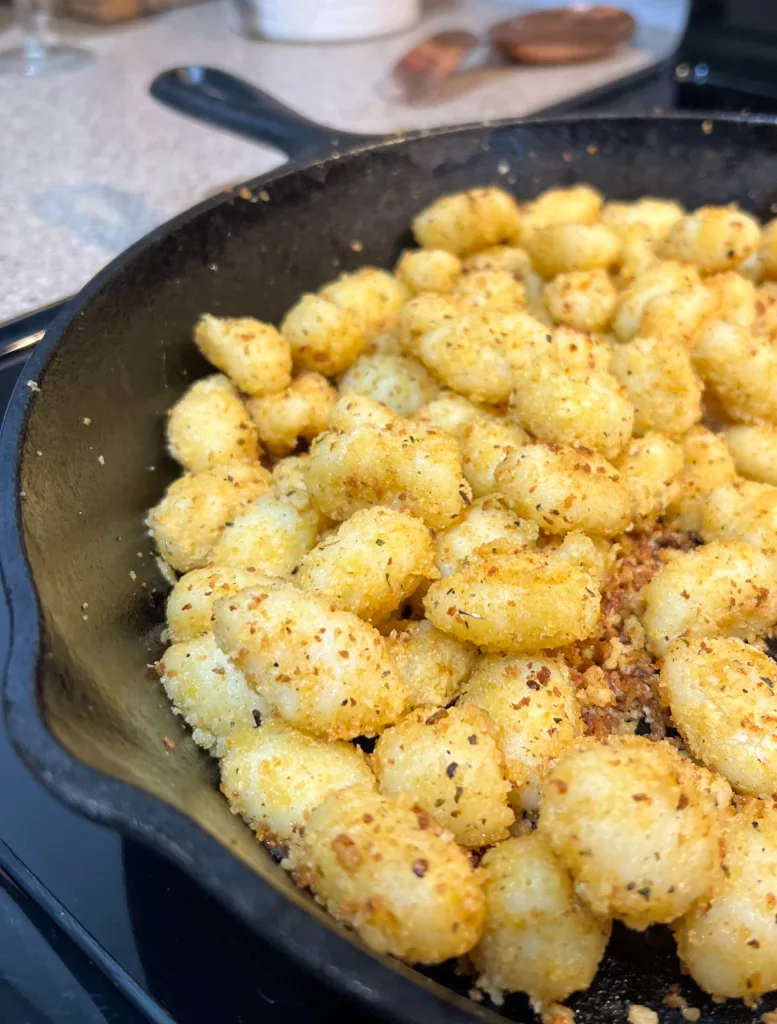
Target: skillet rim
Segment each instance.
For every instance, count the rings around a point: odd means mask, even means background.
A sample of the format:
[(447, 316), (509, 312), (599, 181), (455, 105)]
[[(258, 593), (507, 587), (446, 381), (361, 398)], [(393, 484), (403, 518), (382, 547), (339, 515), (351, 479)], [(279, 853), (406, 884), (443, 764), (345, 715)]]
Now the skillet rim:
[[(278, 948), (339, 992), (344, 992), (375, 1013), (409, 1024), (423, 1024), (432, 1018), (442, 1024), (462, 1024), (477, 1018), (495, 1023), (506, 1018), (455, 993), (400, 962), (370, 951), (357, 940), (350, 940), (270, 884), (181, 811), (144, 790), (92, 768), (68, 752), (45, 725), (39, 695), (38, 672), (43, 653), (41, 610), (26, 553), (19, 490), (26, 429), (35, 394), (20, 377), (9, 401), (0, 432), (0, 574), (9, 622), (8, 651), (2, 669), (2, 705), (9, 737), (18, 756), (39, 782), (71, 809), (146, 845), (171, 861), (265, 941)], [(630, 124), (670, 121), (777, 125), (777, 116), (680, 111), (671, 113), (571, 115), (505, 119), (417, 131), (358, 145), (326, 158), (287, 164), (203, 200), (150, 231), (101, 269), (60, 312), (31, 355), (21, 376), (39, 380), (70, 327), (102, 288), (153, 244), (208, 210), (236, 201), (240, 188), (251, 190), (313, 168), (326, 168), (363, 153), (411, 143), (418, 139), (484, 133), (501, 128), (595, 122)]]

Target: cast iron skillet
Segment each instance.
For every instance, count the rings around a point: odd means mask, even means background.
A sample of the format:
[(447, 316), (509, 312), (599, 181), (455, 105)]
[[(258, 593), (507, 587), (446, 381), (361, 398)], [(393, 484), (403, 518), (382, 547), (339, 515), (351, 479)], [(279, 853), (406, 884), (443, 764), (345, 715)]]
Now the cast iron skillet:
[[(253, 315), (276, 322), (301, 292), (364, 263), (390, 266), (406, 243), (411, 216), (439, 193), (497, 181), (525, 197), (551, 186), (589, 180), (611, 198), (634, 198), (647, 193), (677, 198), (690, 206), (735, 200), (765, 218), (777, 196), (777, 131), (767, 119), (723, 117), (703, 126), (699, 117), (595, 118), (484, 125), (431, 132), (377, 144), (350, 138), (357, 148), (316, 163), (315, 147), (332, 149), (332, 132), (303, 122), (245, 84), (229, 126), (272, 142), (308, 163), (280, 170), (200, 205), (148, 235), (95, 278), (57, 320), (32, 356), (8, 407), (0, 445), (0, 566), (11, 618), (11, 643), (5, 674), (4, 708), (12, 741), (32, 772), (72, 808), (145, 842), (174, 861), (258, 933), (339, 989), (394, 1022), (452, 1024), (505, 1018), (462, 997), (470, 983), (446, 968), (424, 974), (368, 952), (301, 893), (233, 815), (217, 791), (215, 764), (197, 749), (171, 712), (150, 665), (159, 655), (166, 588), (142, 520), (176, 473), (162, 443), (165, 412), (191, 381), (208, 370), (190, 342), (192, 324), (200, 312)], [(709, 1023), (753, 1021), (773, 1000), (755, 1012), (735, 1003), (716, 1007), (681, 977), (666, 931), (656, 928), (643, 937), (618, 929), (594, 988), (574, 1000), (580, 1024), (623, 1022), (629, 999), (659, 1009), (665, 1022), (683, 1019), (660, 1003), (670, 984), (676, 981)], [(195, 84), (198, 100), (190, 111), (215, 121), (225, 78), (202, 73), (174, 75), (177, 84)], [(502, 1010), (507, 1018), (526, 1022), (531, 1016), (525, 1000), (513, 996)]]

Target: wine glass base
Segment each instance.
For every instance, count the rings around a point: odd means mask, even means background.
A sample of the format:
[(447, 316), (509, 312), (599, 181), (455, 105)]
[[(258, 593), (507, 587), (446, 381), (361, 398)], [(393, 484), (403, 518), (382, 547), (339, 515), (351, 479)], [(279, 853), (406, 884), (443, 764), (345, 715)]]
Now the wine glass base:
[(21, 46), (12, 49), (0, 50), (0, 74), (13, 74), (29, 77), (37, 77), (75, 70), (84, 66), (92, 60), (92, 54), (87, 50), (62, 44), (51, 44), (33, 52)]

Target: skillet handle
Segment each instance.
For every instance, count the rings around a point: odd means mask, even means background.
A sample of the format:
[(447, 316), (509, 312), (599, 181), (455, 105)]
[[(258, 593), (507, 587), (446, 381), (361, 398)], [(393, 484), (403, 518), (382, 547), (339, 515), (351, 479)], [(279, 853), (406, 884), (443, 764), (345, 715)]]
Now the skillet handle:
[(281, 150), (292, 160), (325, 157), (353, 146), (379, 141), (379, 136), (339, 132), (306, 119), (271, 96), (244, 80), (215, 68), (191, 65), (165, 71), (155, 78), (150, 88), (153, 97), (179, 111), (201, 120), (232, 131)]

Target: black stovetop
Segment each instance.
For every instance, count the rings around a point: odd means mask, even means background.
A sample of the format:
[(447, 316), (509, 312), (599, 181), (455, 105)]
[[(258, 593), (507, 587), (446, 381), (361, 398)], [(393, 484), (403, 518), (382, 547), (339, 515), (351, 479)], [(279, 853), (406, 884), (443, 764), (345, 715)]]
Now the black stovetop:
[[(260, 941), (176, 869), (146, 849), (68, 811), (32, 778), (10, 748), (0, 720), (0, 1024), (302, 1024), (347, 1019), (355, 1024), (368, 1024), (368, 1018)], [(581, 110), (646, 111), (682, 105), (699, 105), (674, 70), (686, 58), (681, 54), (652, 76), (618, 87), (577, 107)], [(4, 355), (0, 344), (0, 413), (26, 361), (26, 350)], [(7, 612), (0, 601), (0, 656), (7, 651)], [(717, 105), (731, 109), (717, 93)], [(45, 327), (45, 314), (34, 328)]]

